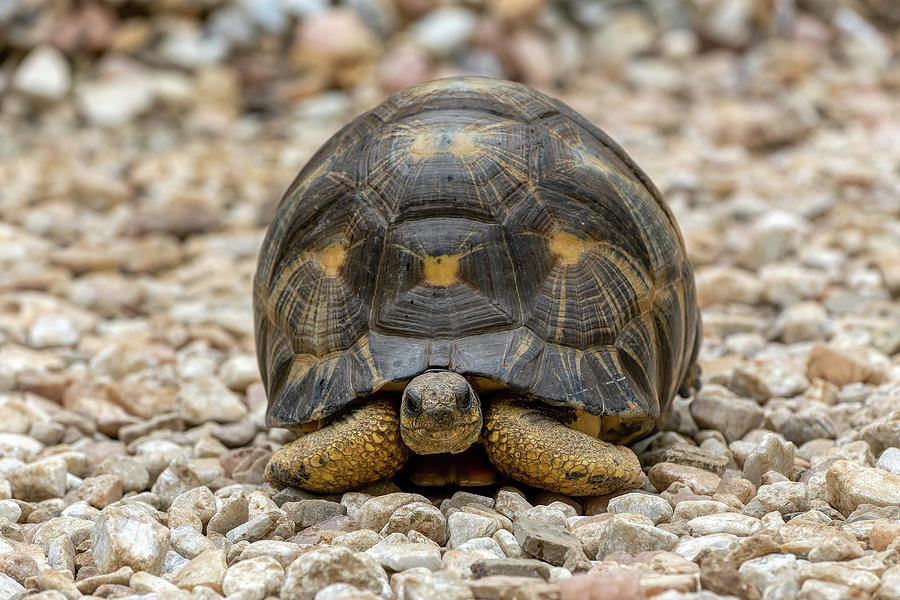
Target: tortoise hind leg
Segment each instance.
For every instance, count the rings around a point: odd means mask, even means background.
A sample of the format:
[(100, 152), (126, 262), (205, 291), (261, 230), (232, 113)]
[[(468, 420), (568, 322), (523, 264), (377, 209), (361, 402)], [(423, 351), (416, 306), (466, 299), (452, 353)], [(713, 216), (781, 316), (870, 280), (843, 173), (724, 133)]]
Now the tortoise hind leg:
[(570, 428), (553, 418), (549, 412), (540, 407), (503, 398), (491, 403), (484, 417), (483, 444), (491, 462), (504, 475), (530, 485), (554, 492), (577, 496), (598, 495), (639, 487), (642, 480), (641, 466), (633, 452), (624, 446), (616, 446)]
[(396, 404), (386, 399), (372, 401), (351, 409), (322, 429), (304, 435), (275, 452), (266, 467), (266, 479), (277, 486), (293, 486), (320, 493), (337, 493), (357, 488), (394, 475), (402, 468), (409, 455), (408, 449), (401, 440), (398, 414)]
[(698, 362), (694, 362), (688, 369), (682, 381), (678, 390), (678, 394), (683, 398), (689, 398), (693, 390), (698, 392), (701, 388), (701, 368)]

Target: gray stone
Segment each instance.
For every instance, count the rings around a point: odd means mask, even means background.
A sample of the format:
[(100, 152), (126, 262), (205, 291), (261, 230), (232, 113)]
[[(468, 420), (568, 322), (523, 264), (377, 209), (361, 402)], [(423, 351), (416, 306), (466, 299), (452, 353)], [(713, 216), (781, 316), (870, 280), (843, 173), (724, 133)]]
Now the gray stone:
[(347, 492), (342, 495), (340, 502), (347, 510), (346, 515), (358, 522), (359, 513), (362, 507), (373, 495), (361, 492)]
[(204, 552), (195, 557), (177, 571), (171, 581), (180, 588), (190, 590), (202, 586), (206, 586), (217, 592), (222, 589), (222, 585), (227, 569), (225, 553), (218, 549), (212, 549)]
[(458, 511), (450, 515), (448, 522), (449, 540), (446, 545), (452, 549), (473, 538), (482, 537), (489, 537), (500, 528), (496, 520), (480, 515), (462, 511)]
[(730, 510), (729, 506), (722, 502), (711, 500), (688, 500), (679, 502), (675, 507), (672, 519), (674, 521), (688, 521), (695, 518), (706, 515), (727, 512)]
[(301, 549), (299, 545), (291, 542), (275, 540), (261, 540), (256, 542), (249, 544), (241, 550), (237, 560), (242, 561), (264, 556), (274, 558), (283, 568), (287, 568), (297, 557), (300, 553)]
[(387, 524), (395, 510), (402, 506), (416, 502), (429, 503), (428, 499), (421, 495), (410, 493), (396, 492), (370, 498), (365, 502), (359, 512), (358, 527), (379, 531)]
[(357, 552), (362, 552), (367, 550), (372, 547), (380, 541), (381, 537), (377, 532), (367, 529), (362, 529), (337, 536), (332, 541), (332, 545), (338, 545), (345, 546)]
[(443, 546), (447, 541), (447, 521), (442, 511), (430, 503), (418, 502), (412, 502), (396, 509), (380, 532), (384, 535), (388, 535), (392, 533), (407, 533), (411, 531), (416, 531), (420, 532), (438, 544)]
[(753, 517), (760, 518), (773, 511), (779, 511), (782, 515), (803, 512), (809, 509), (809, 501), (807, 497), (805, 484), (797, 482), (777, 482), (770, 485), (759, 486), (756, 496), (744, 507), (743, 513)]
[(687, 522), (693, 535), (700, 536), (722, 533), (731, 534), (741, 537), (745, 537), (755, 534), (763, 528), (759, 519), (744, 514), (724, 512), (697, 517)]
[(830, 505), (836, 508), (845, 515), (850, 515), (860, 504), (872, 504), (876, 506), (888, 506), (900, 504), (900, 475), (879, 469), (854, 465), (848, 461), (838, 460), (826, 471), (826, 494)]
[(175, 460), (165, 469), (160, 474), (150, 490), (159, 498), (161, 508), (166, 510), (178, 496), (194, 488), (201, 487), (202, 483), (195, 473), (181, 460)]
[(162, 574), (166, 553), (168, 549), (168, 529), (158, 523), (150, 512), (136, 505), (110, 506), (103, 510), (100, 518), (93, 526), (91, 537), (91, 547), (95, 564), (102, 573), (109, 573), (127, 565), (136, 571), (146, 571), (151, 574)]
[(727, 534), (723, 533), (683, 539), (674, 547), (673, 552), (689, 560), (694, 561), (701, 552), (707, 549), (721, 556), (727, 556), (740, 542), (740, 538), (732, 534)]
[(482, 559), (472, 563), (471, 570), (475, 578), (480, 578), (498, 575), (518, 576), (539, 578), (545, 580), (550, 579), (550, 566), (539, 560), (522, 558), (516, 559)]
[(764, 556), (745, 561), (739, 568), (739, 572), (761, 592), (776, 581), (783, 573), (794, 579), (799, 564), (797, 558), (791, 554), (769, 554)]
[(285, 575), (283, 566), (276, 559), (269, 556), (260, 556), (243, 560), (232, 565), (225, 574), (222, 585), (222, 590), (227, 597), (242, 590), (247, 596), (248, 600), (262, 600), (267, 596), (273, 596), (279, 592), (284, 582)]
[(566, 513), (558, 508), (547, 505), (538, 505), (519, 514), (517, 518), (524, 518), (543, 522), (551, 525), (555, 525), (564, 528), (568, 528)]
[(94, 521), (62, 516), (49, 519), (38, 527), (33, 534), (32, 542), (42, 548), (45, 552), (49, 551), (50, 544), (58, 537), (63, 536), (69, 538), (73, 545), (77, 546), (90, 537), (94, 525)]
[(68, 571), (75, 574), (75, 548), (70, 538), (63, 535), (56, 538), (50, 542), (47, 551), (47, 562), (50, 567), (58, 571)]
[(171, 504), (170, 509), (187, 511), (197, 516), (204, 527), (217, 512), (216, 498), (208, 487), (203, 486), (193, 488), (182, 493), (175, 498)]
[(314, 600), (317, 592), (333, 583), (346, 583), (385, 599), (392, 597), (386, 573), (374, 558), (364, 553), (354, 552), (342, 546), (316, 548), (300, 555), (287, 569), (285, 581), (281, 590), (281, 600)]
[(773, 429), (795, 444), (800, 445), (815, 439), (832, 439), (837, 437), (837, 426), (828, 413), (824, 411), (822, 405), (795, 412), (783, 407), (777, 409), (768, 417)]
[(723, 386), (713, 384), (705, 385), (697, 394), (690, 406), (691, 414), (698, 426), (702, 428), (720, 431), (725, 437), (728, 443), (742, 438), (744, 434), (753, 429), (758, 428), (763, 424), (763, 410), (756, 402), (740, 398)]
[(67, 463), (60, 457), (51, 456), (27, 464), (11, 472), (8, 477), (15, 498), (31, 502), (40, 501), (50, 498), (62, 497), (66, 492), (66, 485), (68, 469)]
[(150, 83), (145, 77), (135, 76), (126, 76), (97, 81), (82, 81), (76, 88), (76, 99), (79, 112), (92, 124), (109, 127), (116, 127), (127, 123), (150, 108), (154, 100), (154, 94)]
[(882, 576), (881, 585), (878, 591), (880, 600), (900, 600), (900, 565), (896, 565), (883, 572)]
[(659, 449), (646, 452), (640, 455), (641, 462), (645, 467), (654, 465), (658, 463), (673, 463), (693, 467), (719, 475), (723, 474), (729, 463), (729, 457), (725, 454), (717, 454), (702, 448), (682, 443), (676, 443)]
[(522, 550), (521, 546), (513, 533), (504, 529), (501, 529), (494, 533), (493, 538), (498, 544), (501, 549), (507, 558), (518, 558), (522, 557)]
[(446, 513), (448, 509), (460, 509), (471, 504), (479, 504), (490, 508), (494, 508), (495, 500), (489, 497), (464, 491), (456, 491), (451, 497), (446, 499), (441, 502), (440, 509)]
[(247, 522), (249, 515), (249, 502), (247, 496), (242, 492), (238, 492), (227, 499), (213, 517), (211, 517), (207, 526), (207, 532), (216, 532), (224, 535), (233, 529)]
[(391, 580), (397, 599), (408, 600), (475, 600), (470, 588), (453, 573), (446, 571), (433, 572), (420, 569), (413, 569), (394, 575)]
[(230, 530), (226, 533), (226, 537), (233, 543), (245, 540), (251, 542), (258, 541), (270, 536), (279, 523), (279, 514), (274, 510), (267, 513), (254, 517), (245, 523)]
[(213, 543), (194, 528), (187, 526), (180, 526), (170, 530), (169, 540), (172, 548), (181, 555), (188, 559), (192, 559), (204, 552), (217, 548)]
[(413, 34), (418, 44), (441, 56), (445, 56), (464, 45), (473, 33), (477, 23), (477, 18), (472, 12), (462, 7), (447, 6), (430, 12), (414, 25)]
[(633, 514), (620, 514), (608, 519), (594, 532), (590, 539), (582, 539), (586, 549), (597, 548), (596, 555), (590, 557), (601, 561), (609, 554), (617, 552), (624, 552), (635, 555), (645, 551), (655, 551), (659, 550), (668, 551), (674, 549), (678, 541), (678, 536), (659, 528), (655, 527), (650, 519), (640, 518)]
[(875, 465), (876, 468), (888, 471), (894, 474), (900, 475), (900, 448), (895, 447), (891, 447), (884, 450), (879, 457)]
[(590, 565), (582, 549), (581, 542), (565, 528), (548, 524), (537, 520), (521, 517), (515, 521), (513, 533), (526, 554), (549, 563), (555, 566), (563, 566), (574, 572), (589, 569)]
[(24, 94), (46, 101), (58, 101), (67, 95), (71, 87), (71, 68), (64, 55), (51, 45), (45, 44), (34, 47), (25, 57), (19, 65), (12, 80), (12, 88)]
[(794, 462), (794, 444), (784, 441), (774, 434), (766, 434), (750, 453), (745, 460), (743, 469), (744, 477), (758, 487), (762, 475), (769, 471), (774, 471), (789, 477), (791, 476)]
[(511, 489), (500, 489), (496, 495), (494, 508), (499, 512), (508, 518), (514, 520), (518, 514), (533, 508), (533, 507), (525, 498), (522, 494)]
[[(492, 538), (484, 537), (479, 538), (474, 538), (460, 545), (457, 549), (461, 552), (471, 552), (477, 550), (483, 550), (492, 553), (497, 559), (508, 558), (496, 540)], [(506, 530), (497, 530), (501, 532)]]
[(13, 523), (17, 522), (22, 514), (22, 510), (20, 506), (11, 500), (0, 500), (0, 518), (4, 518)]
[(287, 502), (281, 505), (281, 508), (293, 519), (296, 524), (298, 529), (303, 529), (327, 520), (338, 515), (346, 515), (347, 511), (346, 507), (340, 503), (319, 499), (308, 499), (295, 502)]
[(182, 384), (179, 390), (176, 400), (179, 407), (179, 415), (188, 423), (197, 425), (212, 421), (223, 423), (230, 423), (239, 421), (247, 415), (247, 409), (238, 395), (233, 392), (224, 384), (215, 377), (203, 376)]
[(671, 505), (664, 499), (658, 496), (640, 493), (630, 493), (610, 499), (607, 511), (614, 514), (629, 513), (640, 514), (649, 518), (655, 525), (661, 522), (667, 521), (673, 516), (673, 510)]
[[(367, 550), (366, 553), (374, 558), (385, 568), (394, 571), (402, 571), (413, 568), (422, 567), (435, 571), (441, 568), (441, 552), (439, 547), (431, 544), (417, 543), (409, 543), (404, 535), (398, 533), (389, 536)], [(403, 539), (399, 541), (393, 539), (394, 535)]]
[(24, 587), (11, 577), (4, 573), (0, 573), (0, 597), (5, 598), (15, 598), (20, 594), (24, 594), (26, 588)]
[(785, 370), (784, 366), (775, 360), (766, 360), (758, 359), (753, 361), (740, 364), (733, 370), (731, 378), (728, 384), (729, 388), (741, 395), (747, 395), (761, 402), (773, 397), (791, 397), (804, 391), (810, 383), (803, 374)]

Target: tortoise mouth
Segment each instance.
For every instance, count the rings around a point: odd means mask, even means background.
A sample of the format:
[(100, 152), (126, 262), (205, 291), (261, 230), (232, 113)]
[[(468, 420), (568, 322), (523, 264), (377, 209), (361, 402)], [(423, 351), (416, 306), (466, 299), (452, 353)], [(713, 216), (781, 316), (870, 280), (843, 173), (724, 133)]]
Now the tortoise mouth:
[(416, 454), (424, 455), (448, 453), (457, 454), (466, 450), (479, 439), (481, 428), (480, 419), (476, 427), (457, 426), (452, 428), (416, 427), (401, 427), (401, 435), (404, 443)]

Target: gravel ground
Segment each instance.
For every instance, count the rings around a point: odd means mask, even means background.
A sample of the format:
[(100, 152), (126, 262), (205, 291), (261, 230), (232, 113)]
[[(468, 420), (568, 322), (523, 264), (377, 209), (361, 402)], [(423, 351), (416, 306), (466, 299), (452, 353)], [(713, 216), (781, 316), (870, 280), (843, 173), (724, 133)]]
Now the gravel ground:
[[(283, 4), (210, 2), (172, 26), (161, 9), (142, 23), (169, 22), (155, 54), (143, 54), (137, 24), (122, 19), (91, 54), (82, 46), (42, 45), (15, 29), (1, 45), (0, 86), (6, 85), (0, 126), (0, 599), (141, 598), (484, 600), (715, 599), (900, 599), (900, 68), (900, 34), (888, 28), (892, 3), (870, 0), (856, 13), (844, 2), (774, 3), (790, 14), (731, 14), (725, 2), (694, 3), (689, 27), (675, 28), (642, 12), (580, 9), (566, 21), (540, 2), (495, 2), (493, 15), (409, 0), (395, 4), (408, 25), (357, 35), (286, 86), (259, 22), (246, 52), (264, 63), (257, 74), (239, 61), (226, 8)], [(677, 214), (695, 267), (704, 322), (702, 392), (677, 404), (665, 431), (635, 445), (647, 475), (643, 490), (578, 500), (517, 486), (471, 491), (414, 489), (400, 479), (336, 497), (273, 489), (261, 477), (269, 455), (292, 434), (263, 428), (265, 400), (253, 348), (250, 285), (258, 247), (276, 201), (306, 159), (338, 127), (400, 85), (446, 73), (486, 70), (491, 56), (498, 75), (512, 75), (550, 90), (610, 132), (655, 180)], [(510, 47), (452, 54), (481, 28), (522, 18), (528, 6), (542, 15), (536, 26), (511, 26)], [(294, 52), (310, 36), (361, 25), (362, 19), (323, 5), (321, 14), (292, 19)], [(574, 30), (581, 60), (565, 62), (565, 37)], [(348, 64), (347, 51), (362, 39), (372, 42)], [(360, 71), (356, 66), (371, 49), (374, 63)], [(359, 1), (350, 6), (396, 6)]]

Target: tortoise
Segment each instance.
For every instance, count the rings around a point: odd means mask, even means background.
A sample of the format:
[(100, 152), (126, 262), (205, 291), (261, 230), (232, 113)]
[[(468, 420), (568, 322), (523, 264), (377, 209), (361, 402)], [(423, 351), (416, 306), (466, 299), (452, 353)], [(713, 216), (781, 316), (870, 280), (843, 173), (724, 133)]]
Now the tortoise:
[(439, 79), (403, 90), (341, 128), (304, 166), (279, 204), (261, 247), (253, 292), (257, 356), (268, 399), (267, 425), (297, 429), (301, 437), (274, 452), (265, 477), (278, 487), (293, 486), (322, 493), (343, 492), (397, 474), (411, 456), (417, 459), (407, 472), (417, 485), (484, 485), (501, 475), (543, 489), (581, 497), (641, 486), (641, 465), (626, 444), (651, 432), (677, 393), (698, 386), (700, 323), (692, 271), (676, 221), (654, 184), (609, 136), (564, 104), (519, 83), (479, 76)]

